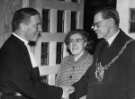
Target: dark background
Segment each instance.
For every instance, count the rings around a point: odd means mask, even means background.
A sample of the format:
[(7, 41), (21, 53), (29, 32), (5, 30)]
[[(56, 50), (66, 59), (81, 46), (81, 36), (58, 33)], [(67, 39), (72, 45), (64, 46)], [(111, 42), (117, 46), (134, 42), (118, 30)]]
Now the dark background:
[(117, 0), (85, 0), (84, 13), (84, 31), (85, 29), (88, 33), (89, 31), (89, 39), (93, 39), (94, 40), (93, 45), (94, 46), (90, 49), (90, 53), (94, 53), (95, 48), (99, 40), (97, 38), (96, 34), (91, 30), (91, 26), (93, 22), (93, 16), (96, 10), (101, 8), (108, 7), (116, 8), (116, 4)]

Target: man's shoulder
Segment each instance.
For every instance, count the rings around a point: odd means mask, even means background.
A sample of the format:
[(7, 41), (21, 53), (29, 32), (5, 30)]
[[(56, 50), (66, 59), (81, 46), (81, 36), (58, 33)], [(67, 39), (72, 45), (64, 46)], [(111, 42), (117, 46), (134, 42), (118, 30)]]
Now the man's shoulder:
[(126, 38), (128, 39), (126, 40), (133, 39), (129, 34), (120, 29), (120, 36), (122, 36)]

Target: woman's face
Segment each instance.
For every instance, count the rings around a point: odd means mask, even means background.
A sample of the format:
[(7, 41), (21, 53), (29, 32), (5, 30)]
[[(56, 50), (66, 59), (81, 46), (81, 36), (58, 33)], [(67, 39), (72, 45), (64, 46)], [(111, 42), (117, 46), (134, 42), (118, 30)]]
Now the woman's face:
[(69, 47), (68, 45), (69, 49), (73, 55), (78, 55), (84, 51), (85, 50), (86, 42), (80, 34), (77, 33), (70, 36), (70, 38)]

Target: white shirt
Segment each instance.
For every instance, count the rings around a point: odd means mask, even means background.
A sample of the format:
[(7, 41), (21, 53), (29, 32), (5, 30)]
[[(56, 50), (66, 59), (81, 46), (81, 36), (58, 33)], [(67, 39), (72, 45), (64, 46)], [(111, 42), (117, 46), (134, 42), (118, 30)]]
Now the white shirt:
[(26, 40), (14, 33), (12, 33), (13, 35), (22, 41), (23, 41), (28, 51), (30, 57), (31, 63), (33, 67), (34, 68), (38, 66), (33, 53), (32, 52), (30, 46), (28, 45), (28, 41)]
[(116, 32), (113, 36), (108, 39), (107, 40), (107, 41), (110, 47), (112, 43), (119, 33), (120, 31), (119, 29), (118, 32)]

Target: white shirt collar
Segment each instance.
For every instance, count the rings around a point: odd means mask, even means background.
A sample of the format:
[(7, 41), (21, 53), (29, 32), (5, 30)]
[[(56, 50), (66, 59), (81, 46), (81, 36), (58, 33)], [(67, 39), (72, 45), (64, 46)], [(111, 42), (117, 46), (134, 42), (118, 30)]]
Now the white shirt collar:
[(112, 43), (119, 33), (120, 31), (119, 29), (115, 34), (108, 39), (107, 40), (107, 41), (109, 45), (110, 47)]
[(82, 52), (78, 55), (79, 56), (74, 57), (75, 62), (76, 61), (83, 55), (84, 51)]
[(31, 63), (33, 67), (34, 68), (38, 66), (33, 53), (31, 51), (30, 47), (28, 45), (28, 41), (18, 35), (14, 33), (12, 33), (13, 35), (19, 39), (24, 42), (24, 43), (27, 48), (28, 52), (30, 56)]
[(15, 33), (12, 33), (13, 35), (22, 41), (27, 45), (28, 43), (29, 42), (25, 39), (21, 37)]

